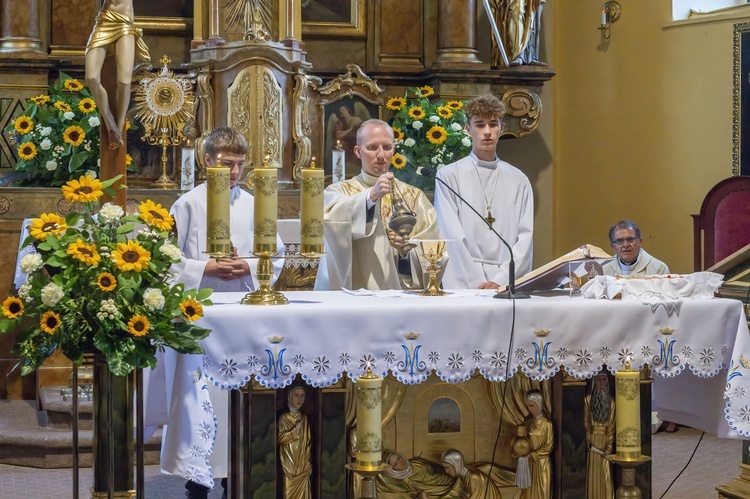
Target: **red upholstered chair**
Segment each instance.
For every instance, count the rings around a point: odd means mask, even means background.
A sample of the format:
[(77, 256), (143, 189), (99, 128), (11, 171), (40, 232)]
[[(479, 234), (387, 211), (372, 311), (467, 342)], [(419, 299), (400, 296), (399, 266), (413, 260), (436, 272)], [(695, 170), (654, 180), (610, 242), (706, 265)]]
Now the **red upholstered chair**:
[(694, 271), (699, 271), (710, 267), (750, 243), (750, 176), (736, 176), (725, 179), (717, 184), (709, 191), (704, 200), (699, 214), (693, 214), (694, 224)]

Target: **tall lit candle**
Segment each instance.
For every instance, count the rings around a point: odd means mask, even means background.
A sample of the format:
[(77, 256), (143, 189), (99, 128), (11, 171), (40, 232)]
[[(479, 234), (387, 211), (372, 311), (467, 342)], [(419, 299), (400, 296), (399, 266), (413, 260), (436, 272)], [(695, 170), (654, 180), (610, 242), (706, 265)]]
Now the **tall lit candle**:
[(315, 158), (313, 157), (309, 168), (303, 168), (301, 172), (302, 177), (301, 186), (301, 241), (300, 254), (314, 254), (323, 252), (323, 224), (324, 204), (323, 200), (324, 184), (324, 169), (315, 167)]
[(269, 253), (274, 254), (278, 251), (276, 246), (278, 193), (277, 184), (277, 169), (268, 165), (269, 156), (266, 157), (262, 166), (254, 169), (254, 250), (255, 254)]
[(625, 371), (618, 371), (615, 375), (615, 388), (616, 398), (615, 403), (617, 456), (623, 459), (635, 459), (641, 457), (640, 393), (640, 374), (638, 370), (631, 371), (629, 361), (626, 361)]
[(345, 152), (342, 147), (340, 140), (337, 140), (336, 145), (332, 152), (332, 182), (337, 182), (344, 181), (346, 176), (345, 159)]
[(607, 14), (606, 9), (602, 9), (601, 14), (601, 24), (602, 26), (606, 26), (607, 22)]
[(207, 177), (206, 181), (207, 193), (207, 233), (206, 249), (208, 254), (231, 254), (230, 229), (230, 168), (222, 166), (220, 162), (221, 155), (219, 155), (215, 164), (207, 168)]
[(357, 384), (357, 465), (367, 468), (376, 468), (382, 464), (382, 378), (372, 373), (368, 364), (367, 374), (358, 378)]

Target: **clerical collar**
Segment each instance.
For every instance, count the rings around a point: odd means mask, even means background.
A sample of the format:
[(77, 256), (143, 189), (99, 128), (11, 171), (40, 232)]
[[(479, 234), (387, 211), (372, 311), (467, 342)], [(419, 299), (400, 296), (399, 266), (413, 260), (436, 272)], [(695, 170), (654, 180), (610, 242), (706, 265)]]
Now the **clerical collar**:
[(379, 177), (371, 175), (362, 170), (360, 174), (361, 177), (364, 183), (369, 187), (370, 187), (374, 186), (377, 181)]
[(641, 256), (642, 249), (639, 249), (639, 252), (636, 259), (630, 264), (627, 264), (622, 261), (619, 257), (617, 258), (619, 266), (620, 266), (623, 271), (629, 272), (633, 272), (636, 268)]
[(477, 157), (473, 151), (470, 154), (470, 156), (476, 165), (484, 168), (495, 169), (497, 166), (498, 157), (497, 156), (491, 161), (487, 161), (481, 160)]

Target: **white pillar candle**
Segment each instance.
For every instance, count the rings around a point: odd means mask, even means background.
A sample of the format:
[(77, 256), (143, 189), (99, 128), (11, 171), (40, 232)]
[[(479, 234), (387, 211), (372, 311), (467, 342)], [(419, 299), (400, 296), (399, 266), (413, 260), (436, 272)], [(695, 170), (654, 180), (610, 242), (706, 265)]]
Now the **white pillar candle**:
[(372, 374), (369, 368), (367, 374), (358, 378), (357, 383), (357, 463), (360, 467), (370, 468), (376, 468), (382, 464), (382, 428), (381, 424), (382, 418), (382, 377)]
[(333, 149), (332, 154), (332, 182), (338, 182), (346, 180), (345, 152), (341, 146), (340, 140), (337, 140), (336, 148)]
[(181, 177), (181, 190), (187, 191), (193, 189), (194, 185), (195, 155), (194, 147), (182, 147), (182, 154)]

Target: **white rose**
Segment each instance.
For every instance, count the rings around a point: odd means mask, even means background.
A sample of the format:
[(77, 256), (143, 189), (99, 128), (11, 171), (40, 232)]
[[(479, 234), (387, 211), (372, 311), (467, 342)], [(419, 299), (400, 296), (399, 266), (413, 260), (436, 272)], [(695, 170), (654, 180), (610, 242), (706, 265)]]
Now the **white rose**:
[(415, 121), (412, 123), (412, 127), (417, 130), (421, 129), (423, 127), (423, 123), (420, 121)]
[(170, 243), (166, 243), (160, 247), (160, 250), (163, 254), (172, 259), (178, 260), (182, 260), (182, 253), (180, 249), (176, 246)]
[(117, 221), (124, 216), (124, 212), (122, 208), (118, 205), (113, 204), (108, 202), (103, 205), (99, 211), (99, 220), (108, 223)]
[(71, 120), (75, 117), (75, 113), (71, 111), (70, 111), (63, 113), (63, 120)]
[(24, 273), (29, 274), (41, 268), (43, 264), (43, 259), (41, 255), (37, 253), (28, 254), (21, 259), (20, 266), (21, 269)]
[(50, 139), (46, 138), (42, 140), (40, 144), (41, 149), (45, 150), (49, 150), (52, 146), (52, 142)]
[(451, 129), (454, 131), (458, 131), (461, 130), (462, 126), (458, 123), (452, 123), (451, 125)]
[(51, 282), (41, 289), (41, 296), (43, 304), (48, 307), (55, 307), (65, 294), (62, 288), (53, 282)]
[(95, 116), (93, 116), (88, 118), (88, 122), (90, 127), (96, 127), (100, 125), (100, 121), (99, 117)]
[(436, 115), (433, 115), (428, 118), (430, 122), (435, 123), (437, 123), (440, 119), (440, 117)]
[(409, 147), (411, 147), (415, 145), (415, 140), (412, 138), (407, 138), (404, 142), (404, 146)]
[(160, 310), (164, 307), (165, 303), (165, 299), (160, 289), (154, 288), (147, 288), (143, 294), (143, 300), (145, 306), (152, 310)]
[(48, 160), (45, 165), (46, 169), (49, 171), (55, 171), (57, 168), (57, 162), (53, 160)]
[(465, 137), (463, 138), (462, 139), (462, 145), (466, 147), (471, 147), (471, 141), (469, 138)]
[(50, 127), (42, 127), (40, 131), (40, 135), (45, 137), (50, 135), (52, 131), (52, 128)]
[(96, 179), (97, 177), (97, 173), (93, 170), (87, 170), (85, 175), (89, 175), (93, 178)]

